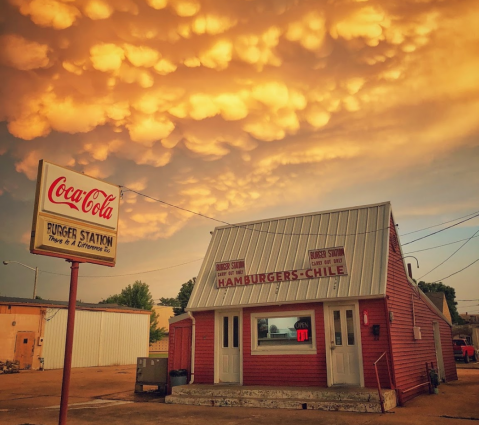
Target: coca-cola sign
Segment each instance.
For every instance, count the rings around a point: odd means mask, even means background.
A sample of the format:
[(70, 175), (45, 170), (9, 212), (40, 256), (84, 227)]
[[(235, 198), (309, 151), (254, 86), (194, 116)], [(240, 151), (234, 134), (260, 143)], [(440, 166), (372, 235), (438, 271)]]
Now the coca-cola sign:
[(98, 214), (98, 216), (107, 220), (111, 219), (113, 209), (109, 204), (116, 199), (116, 197), (99, 189), (93, 189), (88, 192), (77, 189), (72, 186), (70, 187), (67, 186), (66, 176), (61, 176), (52, 183), (48, 191), (48, 198), (51, 203), (56, 204), (64, 204), (75, 210), (84, 212), (86, 214), (90, 213), (94, 216)]
[(41, 204), (41, 210), (84, 221), (93, 223), (113, 229), (117, 228), (119, 202), (119, 187), (49, 163), (44, 164), (45, 171), (44, 180), (43, 201)]
[(32, 237), (30, 247), (30, 251), (35, 254), (46, 255), (110, 266), (114, 266), (116, 259), (117, 231), (118, 225), (120, 191), (119, 187), (51, 163), (41, 160), (39, 166), (35, 210), (32, 228)]

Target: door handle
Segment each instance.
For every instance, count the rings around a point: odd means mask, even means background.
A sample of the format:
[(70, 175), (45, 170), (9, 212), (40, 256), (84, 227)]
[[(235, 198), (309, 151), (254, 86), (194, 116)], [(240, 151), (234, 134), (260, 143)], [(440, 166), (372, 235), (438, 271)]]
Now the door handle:
[(336, 344), (335, 346), (334, 341), (331, 341), (331, 350), (334, 350), (336, 348)]

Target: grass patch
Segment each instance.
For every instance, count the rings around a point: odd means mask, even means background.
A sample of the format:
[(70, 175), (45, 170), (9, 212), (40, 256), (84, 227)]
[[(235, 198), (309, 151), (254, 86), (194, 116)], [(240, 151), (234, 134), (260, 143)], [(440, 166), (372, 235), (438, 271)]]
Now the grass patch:
[(168, 358), (168, 353), (150, 353), (149, 356), (151, 358)]

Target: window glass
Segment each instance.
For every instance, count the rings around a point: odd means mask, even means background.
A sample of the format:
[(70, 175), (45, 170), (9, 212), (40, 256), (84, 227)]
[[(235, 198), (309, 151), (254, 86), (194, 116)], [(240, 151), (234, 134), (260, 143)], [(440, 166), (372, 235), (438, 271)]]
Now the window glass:
[(353, 312), (352, 310), (346, 310), (346, 317), (347, 329), (348, 345), (354, 345), (355, 343), (354, 333)]
[(342, 346), (341, 322), (340, 311), (333, 311), (334, 331), (335, 338), (334, 341), (335, 345), (340, 346)]
[(226, 348), (228, 347), (228, 325), (229, 321), (227, 320), (229, 319), (226, 315), (223, 319), (223, 347)]
[(236, 348), (239, 346), (239, 320), (238, 316), (234, 316), (233, 319), (233, 347)]
[(299, 346), (303, 345), (308, 346), (312, 346), (311, 316), (300, 317), (296, 316), (284, 317), (279, 316), (277, 317), (259, 317), (256, 319), (257, 333), (257, 347)]

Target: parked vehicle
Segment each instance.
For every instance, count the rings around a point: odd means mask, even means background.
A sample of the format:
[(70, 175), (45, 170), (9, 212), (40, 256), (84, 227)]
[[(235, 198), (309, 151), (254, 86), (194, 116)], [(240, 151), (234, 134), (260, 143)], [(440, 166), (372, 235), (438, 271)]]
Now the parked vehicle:
[(470, 345), (465, 339), (454, 339), (453, 342), (454, 355), (455, 359), (463, 359), (465, 363), (469, 363), (470, 359), (476, 362), (477, 358), (476, 350), (474, 346)]

